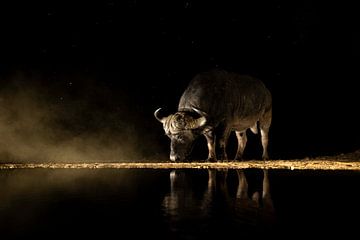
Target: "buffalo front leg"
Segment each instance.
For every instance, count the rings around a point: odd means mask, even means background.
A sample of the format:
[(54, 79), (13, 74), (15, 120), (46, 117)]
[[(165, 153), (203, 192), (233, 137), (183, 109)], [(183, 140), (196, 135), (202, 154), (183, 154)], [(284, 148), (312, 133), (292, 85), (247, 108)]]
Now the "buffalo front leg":
[(269, 129), (267, 128), (263, 129), (261, 129), (261, 140), (263, 151), (262, 158), (263, 160), (267, 160), (269, 159), (268, 150), (267, 151), (268, 147), (268, 135)]
[(215, 144), (215, 136), (213, 131), (209, 131), (204, 134), (207, 141), (208, 152), (208, 156), (207, 161), (215, 162), (216, 161)]
[(225, 129), (218, 129), (216, 133), (216, 143), (217, 159), (221, 161), (228, 160), (226, 149), (227, 142), (230, 134), (230, 132), (228, 129), (224, 128)]
[(238, 146), (237, 151), (235, 158), (235, 160), (242, 160), (243, 158), (243, 153), (246, 146), (247, 140), (247, 139), (246, 131), (239, 132), (241, 131), (235, 131), (238, 142)]

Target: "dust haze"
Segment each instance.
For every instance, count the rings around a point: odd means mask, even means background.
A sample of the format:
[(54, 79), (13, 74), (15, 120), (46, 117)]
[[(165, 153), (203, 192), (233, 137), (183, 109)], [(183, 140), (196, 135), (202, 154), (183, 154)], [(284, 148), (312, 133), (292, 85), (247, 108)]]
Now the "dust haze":
[(32, 74), (17, 73), (0, 79), (0, 163), (9, 162), (114, 162), (145, 161), (155, 158), (160, 159), (165, 156), (158, 155), (159, 147), (155, 144), (152, 136), (143, 129), (146, 121), (154, 121), (150, 115), (146, 120), (133, 110), (128, 96), (120, 91), (114, 91), (90, 78), (77, 76), (63, 77), (59, 80), (50, 80), (43, 76)]

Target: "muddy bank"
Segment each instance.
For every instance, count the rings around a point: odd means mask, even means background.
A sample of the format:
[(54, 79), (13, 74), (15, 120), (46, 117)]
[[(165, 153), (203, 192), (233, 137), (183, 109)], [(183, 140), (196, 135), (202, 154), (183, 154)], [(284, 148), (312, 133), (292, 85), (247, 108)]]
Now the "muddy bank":
[(287, 160), (270, 160), (266, 161), (258, 160), (235, 161), (217, 162), (198, 162), (184, 163), (162, 162), (132, 162), (120, 163), (122, 162), (104, 163), (100, 162), (96, 163), (85, 163), (87, 162), (79, 163), (6, 163), (0, 164), (0, 169), (32, 169), (36, 168), (59, 169), (82, 169), (86, 168), (91, 169), (103, 169), (107, 168), (118, 169), (141, 168), (162, 169), (175, 169), (184, 168), (201, 169), (212, 168), (245, 169), (249, 168), (270, 169), (310, 170), (360, 170), (360, 150), (358, 150), (353, 152), (345, 154), (341, 154), (333, 156), (324, 156), (311, 159), (310, 158)]
[(140, 168), (163, 169), (172, 169), (187, 168), (198, 169), (211, 168), (218, 169), (222, 168), (233, 169), (245, 169), (249, 168), (270, 169), (279, 169), (302, 170), (360, 170), (360, 161), (338, 161), (334, 159), (328, 159), (324, 160), (283, 160), (261, 161), (226, 162), (219, 162), (213, 163), (203, 162), (181, 163), (169, 163), (165, 162), (151, 163), (136, 162), (128, 163), (48, 163), (40, 164), (42, 163), (16, 164), (1, 164), (0, 169), (31, 169), (36, 168), (59, 169), (82, 169), (86, 168), (95, 169), (103, 169), (108, 168), (119, 169)]

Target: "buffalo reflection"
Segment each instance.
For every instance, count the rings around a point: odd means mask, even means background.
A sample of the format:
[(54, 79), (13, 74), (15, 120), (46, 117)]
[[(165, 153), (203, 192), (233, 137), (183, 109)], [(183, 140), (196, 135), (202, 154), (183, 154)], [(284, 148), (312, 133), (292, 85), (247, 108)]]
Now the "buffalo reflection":
[(234, 186), (228, 177), (229, 170), (222, 170), (208, 169), (207, 183), (204, 190), (199, 189), (199, 180), (192, 174), (183, 170), (174, 170), (170, 172), (170, 192), (164, 197), (162, 205), (165, 216), (171, 232), (176, 234), (181, 237), (180, 235), (198, 237), (197, 235), (204, 237), (206, 233), (210, 236), (218, 233), (224, 236), (225, 232), (230, 235), (241, 230), (244, 234), (244, 232), (256, 230), (258, 234), (265, 230), (269, 230), (274, 227), (275, 219), (275, 212), (271, 196), (270, 189), (268, 170), (262, 170), (256, 174), (262, 178), (260, 189), (256, 189), (253, 194), (250, 195), (248, 179), (244, 170), (236, 170), (237, 182), (234, 190), (232, 187)]

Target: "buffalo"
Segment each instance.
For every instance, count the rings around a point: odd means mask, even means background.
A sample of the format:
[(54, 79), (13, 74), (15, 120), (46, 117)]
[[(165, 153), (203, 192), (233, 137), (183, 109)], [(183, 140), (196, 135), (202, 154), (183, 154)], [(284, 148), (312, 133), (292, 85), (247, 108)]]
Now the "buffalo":
[(155, 118), (162, 123), (166, 134), (171, 140), (170, 161), (183, 161), (189, 158), (194, 142), (199, 136), (204, 135), (207, 141), (208, 153), (207, 161), (228, 160), (226, 146), (231, 132), (235, 131), (238, 142), (237, 152), (235, 156), (235, 160), (241, 160), (247, 141), (246, 131), (249, 129), (256, 135), (260, 129), (262, 149), (262, 159), (266, 160), (269, 159), (268, 150), (268, 134), (272, 119), (272, 96), (269, 90), (261, 80), (247, 75), (243, 75), (223, 70), (213, 70), (197, 74), (191, 81), (181, 97), (178, 106), (178, 112), (166, 116), (162, 116), (160, 107), (154, 113)]

